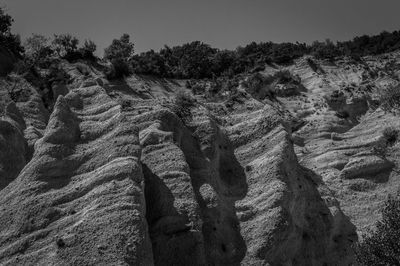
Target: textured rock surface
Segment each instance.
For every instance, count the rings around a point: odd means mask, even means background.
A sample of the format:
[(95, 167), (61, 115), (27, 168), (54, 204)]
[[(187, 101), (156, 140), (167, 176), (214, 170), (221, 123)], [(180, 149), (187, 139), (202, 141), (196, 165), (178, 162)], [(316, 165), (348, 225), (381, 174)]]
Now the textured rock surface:
[[(317, 183), (321, 180), (315, 173), (300, 166), (297, 161), (288, 129), (288, 124), (281, 112), (272, 106), (267, 105), (257, 107), (251, 100), (237, 106), (236, 113), (229, 113), (233, 125), (228, 127), (237, 158), (246, 171), (248, 186), (248, 192), (245, 198), (237, 203), (237, 208), (242, 234), (247, 245), (247, 254), (243, 261), (245, 265), (315, 265), (348, 265), (352, 262), (351, 245), (356, 241), (355, 228), (343, 214), (334, 198), (326, 196), (324, 201), (317, 189)], [(253, 112), (247, 111), (254, 108)], [(318, 186), (324, 187), (323, 183)]]
[[(320, 62), (320, 67), (324, 69), (324, 74), (313, 72), (303, 59), (298, 61), (295, 65), (290, 67), (291, 72), (300, 76), (304, 85), (307, 89), (306, 97), (302, 99), (293, 99), (284, 103), (292, 112), (297, 113), (307, 122), (296, 132), (296, 136), (304, 140), (303, 145), (295, 145), (295, 150), (301, 164), (313, 170), (318, 173), (340, 203), (343, 211), (356, 226), (359, 234), (367, 233), (379, 218), (382, 205), (388, 196), (395, 193), (399, 190), (398, 173), (397, 168), (399, 164), (398, 153), (398, 143), (388, 145), (383, 133), (386, 128), (400, 129), (398, 116), (383, 111), (374, 107), (374, 100), (381, 90), (398, 82), (390, 72), (398, 70), (384, 67), (388, 64), (397, 64), (399, 60), (398, 52), (377, 57), (366, 57), (363, 64), (350, 63), (344, 60), (338, 62), (334, 65)], [(303, 110), (309, 110), (303, 117)], [(302, 107), (297, 111), (296, 105)]]
[[(7, 112), (11, 112), (18, 113), (19, 118), (17, 120), (20, 129), (25, 137), (28, 145), (26, 154), (29, 159), (32, 155), (34, 150), (34, 145), (37, 140), (42, 137), (49, 118), (49, 111), (45, 108), (41, 97), (37, 90), (28, 82), (23, 78), (17, 76), (13, 76), (9, 79), (5, 80), (0, 80), (0, 90), (3, 91), (4, 95), (3, 101), (8, 102), (13, 102), (17, 108), (11, 108), (14, 110), (5, 110), (5, 114), (7, 117)], [(16, 119), (15, 114), (13, 119)]]
[[(70, 64), (62, 61), (62, 67), (70, 77), (69, 82), (55, 82), (46, 93), (21, 77), (10, 76), (0, 81), (0, 265), (351, 265), (353, 261), (352, 245), (357, 239), (357, 234), (368, 230), (379, 217), (379, 209), (385, 198), (399, 187), (396, 170), (399, 160), (399, 144), (389, 144), (383, 133), (386, 127), (400, 128), (400, 123), (397, 117), (374, 107), (374, 91), (397, 82), (388, 75), (368, 76), (368, 72), (383, 71), (385, 63), (373, 58), (365, 58), (368, 68), (343, 61), (334, 65), (319, 61), (321, 71), (315, 73), (304, 58), (284, 68), (300, 78), (295, 93), (284, 83), (278, 98), (252, 96), (240, 86), (234, 101), (210, 102), (200, 94), (185, 112), (178, 112), (173, 99), (183, 88), (184, 81), (171, 81), (145, 77), (133, 76), (120, 81), (106, 81), (99, 71), (82, 63)], [(264, 74), (277, 73), (277, 68), (267, 67)]]
[(0, 231), (0, 263), (7, 265), (52, 265), (56, 264), (81, 265), (115, 265), (119, 264), (148, 265), (152, 263), (151, 249), (145, 216), (144, 181), (139, 161), (140, 149), (137, 129), (133, 124), (128, 122), (120, 112), (120, 106), (116, 105), (99, 86), (75, 90), (65, 98), (59, 97), (43, 137), (36, 144), (36, 149), (31, 161), (22, 171), (16, 180), (0, 192), (0, 204), (2, 208)]

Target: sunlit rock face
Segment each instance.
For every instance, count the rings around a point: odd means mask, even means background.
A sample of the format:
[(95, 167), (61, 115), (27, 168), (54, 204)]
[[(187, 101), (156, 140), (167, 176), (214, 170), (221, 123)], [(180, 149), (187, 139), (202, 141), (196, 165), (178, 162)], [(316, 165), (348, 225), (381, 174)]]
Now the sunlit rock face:
[[(366, 232), (379, 218), (379, 209), (387, 195), (394, 192), (398, 186), (395, 169), (398, 164), (398, 144), (387, 139), (384, 132), (385, 127), (400, 128), (397, 116), (374, 107), (374, 91), (394, 81), (388, 76), (366, 77), (364, 68), (344, 60), (335, 65), (315, 60), (321, 70), (315, 72), (303, 57), (293, 64), (282, 68), (296, 77), (296, 84), (271, 84), (263, 97), (240, 86), (234, 98), (213, 100), (199, 93), (191, 105), (182, 111), (174, 99), (184, 88), (184, 81), (133, 76), (117, 81), (108, 81), (100, 71), (88, 66), (84, 76), (76, 65), (62, 61), (61, 65), (71, 77), (70, 83), (60, 82), (44, 91), (16, 74), (0, 80), (0, 265), (351, 265), (354, 261), (352, 246), (358, 241), (357, 233)], [(271, 67), (261, 71), (260, 75), (273, 75), (277, 70)], [(379, 60), (369, 58), (370, 68), (380, 68)], [(368, 93), (359, 89), (369, 84)]]

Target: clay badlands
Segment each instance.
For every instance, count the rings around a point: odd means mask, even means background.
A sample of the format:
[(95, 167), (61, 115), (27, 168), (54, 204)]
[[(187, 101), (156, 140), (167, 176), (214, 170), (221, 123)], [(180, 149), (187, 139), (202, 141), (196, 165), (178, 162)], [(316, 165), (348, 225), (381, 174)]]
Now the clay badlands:
[[(375, 55), (365, 55), (355, 60), (347, 56), (338, 56), (333, 60), (317, 58), (312, 54), (302, 55), (285, 64), (271, 62), (238, 76), (237, 83), (228, 90), (215, 92), (215, 79), (168, 78), (132, 73), (119, 78), (110, 78), (107, 73), (110, 63), (57, 58), (57, 73), (63, 73), (49, 80), (50, 67), (36, 66), (36, 70), (4, 72), (0, 84), (0, 265), (289, 265), (356, 265), (355, 247), (376, 225), (381, 218), (381, 211), (388, 197), (397, 193), (399, 185), (400, 146), (396, 139), (387, 138), (389, 133), (400, 129), (399, 115), (380, 106), (381, 92), (397, 85), (400, 77), (400, 52), (392, 51)], [(20, 61), (3, 48), (1, 52), (2, 67)]]

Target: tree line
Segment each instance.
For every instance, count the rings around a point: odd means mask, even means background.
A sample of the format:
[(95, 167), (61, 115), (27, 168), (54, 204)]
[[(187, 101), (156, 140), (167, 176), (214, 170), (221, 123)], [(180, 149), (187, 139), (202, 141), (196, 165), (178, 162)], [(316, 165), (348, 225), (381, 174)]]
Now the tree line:
[[(378, 35), (372, 36), (364, 35), (349, 41), (335, 43), (329, 40), (322, 42), (316, 41), (311, 44), (299, 43), (276, 43), (270, 42), (252, 43), (234, 50), (226, 50), (214, 48), (200, 41), (196, 41), (173, 47), (165, 46), (157, 52), (153, 50), (138, 54), (134, 54), (134, 44), (127, 33), (115, 40), (105, 49), (103, 59), (111, 63), (109, 77), (118, 78), (134, 73), (170, 78), (196, 79), (222, 77), (232, 77), (238, 74), (261, 70), (267, 64), (291, 64), (294, 59), (307, 55), (312, 55), (319, 59), (333, 60), (340, 56), (349, 56), (357, 60), (366, 55), (374, 55), (393, 51), (400, 48), (400, 31), (383, 32)], [(93, 41), (87, 40), (80, 46), (77, 38), (69, 34), (54, 35), (52, 39), (36, 34), (31, 35), (22, 43), (19, 36), (11, 33), (11, 27), (13, 19), (0, 8), (0, 45), (25, 61), (27, 65), (43, 67), (48, 66), (55, 57), (65, 59), (71, 62), (79, 60), (97, 61), (98, 59), (95, 55), (96, 45)]]

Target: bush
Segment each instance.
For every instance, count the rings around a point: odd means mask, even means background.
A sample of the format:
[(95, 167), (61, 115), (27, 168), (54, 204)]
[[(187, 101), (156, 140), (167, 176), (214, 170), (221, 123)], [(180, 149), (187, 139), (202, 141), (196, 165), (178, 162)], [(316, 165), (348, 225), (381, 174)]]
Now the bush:
[(207, 92), (207, 84), (204, 82), (195, 82), (193, 85), (192, 83), (190, 88), (193, 94), (196, 95), (202, 94)]
[(306, 53), (307, 49), (305, 44), (304, 44), (283, 43), (279, 44), (274, 44), (272, 49), (271, 58), (272, 61), (278, 64), (289, 64), (293, 62), (293, 60), (302, 56)]
[(94, 60), (96, 58), (94, 54), (97, 48), (96, 44), (93, 41), (89, 40), (85, 40), (85, 41), (82, 47), (80, 48), (79, 49), (80, 57), (81, 55), (82, 59), (90, 60)]
[(393, 127), (388, 127), (384, 129), (383, 134), (384, 137), (386, 141), (386, 145), (388, 146), (392, 146), (397, 142), (399, 134), (399, 130)]
[(273, 76), (273, 77), (277, 82), (278, 83), (284, 84), (289, 82), (293, 82), (300, 83), (300, 81), (295, 78), (288, 70), (283, 70), (276, 72)]
[(116, 79), (120, 79), (130, 75), (131, 71), (129, 66), (127, 62), (125, 60), (121, 59), (113, 59), (111, 62), (111, 67), (107, 70), (106, 75), (107, 79), (111, 80)]
[(50, 57), (54, 52), (51, 48), (49, 43), (49, 39), (42, 35), (37, 34), (33, 34), (24, 41), (25, 54), (25, 59), (27, 63), (33, 66), (37, 65), (41, 67), (45, 68), (49, 67)]
[(78, 51), (77, 52), (79, 41), (76, 37), (74, 37), (69, 34), (62, 34), (60, 35), (54, 35), (54, 38), (52, 42), (53, 48), (60, 58), (63, 58), (68, 60), (69, 61), (80, 58)]
[[(332, 61), (339, 56), (349, 56), (360, 60), (360, 56), (375, 54), (392, 51), (400, 48), (400, 32), (396, 31), (392, 33), (382, 33), (376, 36), (365, 36), (357, 37), (350, 41), (334, 43), (329, 40), (322, 42), (315, 42), (311, 45), (307, 45), (303, 43), (277, 43), (267, 42), (257, 43), (253, 42), (243, 47), (238, 47), (235, 51), (221, 50), (212, 47), (204, 43), (197, 41), (170, 48), (166, 46), (158, 52), (150, 51), (134, 56), (132, 60), (134, 71), (141, 74), (154, 75), (171, 78), (184, 78), (193, 79), (223, 77), (231, 77), (237, 74), (261, 71), (266, 65), (271, 63), (284, 64), (292, 63), (294, 59), (298, 58), (307, 54), (311, 54), (320, 59), (327, 59)], [(323, 69), (309, 62), (311, 67), (316, 71), (323, 73)]]
[(132, 58), (134, 51), (134, 44), (130, 41), (130, 37), (128, 34), (124, 34), (119, 38), (121, 39), (115, 39), (113, 40), (111, 45), (105, 49), (104, 53), (104, 57), (110, 61), (115, 60), (123, 60), (127, 62)]
[(382, 218), (376, 225), (376, 230), (369, 235), (364, 235), (362, 242), (357, 245), (355, 250), (357, 262), (361, 265), (369, 266), (400, 265), (400, 198), (398, 197), (389, 197), (382, 211)]
[(272, 84), (275, 80), (275, 76), (264, 76), (260, 73), (256, 73), (251, 75), (243, 82), (244, 87), (245, 87), (247, 92), (256, 97), (260, 99), (265, 99), (266, 97), (270, 99), (272, 99), (275, 97), (274, 93), (274, 89), (272, 85)]
[(190, 80), (188, 80), (185, 82), (185, 86), (187, 89), (191, 89), (192, 88), (192, 84)]
[(195, 100), (189, 93), (185, 92), (178, 92), (176, 96), (172, 110), (177, 115), (185, 122), (189, 119), (191, 118), (191, 108), (196, 105), (195, 104)]
[(82, 47), (78, 48), (79, 42), (77, 38), (70, 35), (69, 34), (55, 35), (51, 45), (49, 43), (49, 39), (40, 34), (34, 34), (27, 38), (24, 43), (25, 53), (25, 61), (33, 66), (38, 66), (44, 68), (49, 68), (54, 61), (54, 53), (60, 58), (66, 59), (71, 62), (76, 61), (81, 59), (86, 60), (95, 60), (94, 52), (96, 51), (96, 45), (93, 41), (87, 40), (84, 43)]
[(26, 60), (20, 60), (14, 64), (12, 72), (17, 73), (15, 74), (23, 75), (32, 70), (32, 65)]
[(236, 103), (243, 104), (244, 101), (243, 100), (245, 96), (244, 94), (236, 89), (235, 89), (231, 91), (230, 92), (228, 96), (226, 101), (225, 102), (225, 106), (228, 108), (232, 108), (235, 104)]
[(312, 44), (312, 54), (318, 59), (327, 59), (331, 61), (332, 61), (338, 56), (342, 55), (340, 51), (337, 46), (333, 42), (328, 39), (324, 42), (320, 42), (316, 41)]
[(20, 37), (11, 33), (11, 26), (13, 22), (14, 21), (10, 15), (6, 14), (2, 8), (0, 6), (0, 46), (7, 49), (10, 52), (15, 56), (21, 58), (24, 51), (24, 50), (21, 44)]
[(48, 86), (51, 87), (53, 83), (60, 83), (67, 84), (71, 78), (71, 76), (61, 67), (57, 64), (52, 64), (49, 70), (49, 72), (45, 78), (46, 81)]
[(130, 42), (130, 36), (127, 34), (123, 34), (120, 39), (114, 39), (111, 45), (105, 49), (104, 57), (111, 62), (111, 68), (106, 75), (108, 79), (118, 79), (130, 75), (131, 71), (128, 63), (131, 59), (133, 55), (134, 49), (134, 44)]
[(398, 86), (392, 86), (387, 88), (383, 90), (380, 96), (380, 100), (381, 108), (386, 111), (391, 112), (396, 112), (400, 110), (400, 85), (396, 85)]

